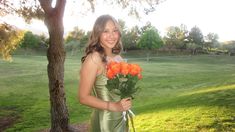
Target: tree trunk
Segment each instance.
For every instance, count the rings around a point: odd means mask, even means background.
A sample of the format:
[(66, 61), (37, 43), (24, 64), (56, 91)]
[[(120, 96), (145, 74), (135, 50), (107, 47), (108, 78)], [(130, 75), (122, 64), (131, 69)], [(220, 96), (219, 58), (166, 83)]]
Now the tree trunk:
[(146, 57), (146, 61), (149, 62), (150, 58), (150, 49), (147, 49)]
[(66, 132), (70, 131), (69, 128), (69, 116), (66, 104), (66, 100), (64, 88), (64, 69), (65, 53), (63, 41), (64, 28), (63, 25), (63, 17), (59, 17), (58, 13), (55, 11), (51, 11), (51, 13), (45, 15), (45, 22), (48, 28), (49, 36), (49, 47), (47, 53), (48, 65), (47, 69), (48, 73), (49, 83), (50, 103), (51, 107), (51, 132)]
[(68, 111), (66, 105), (66, 101), (64, 87), (64, 71), (65, 51), (63, 45), (63, 34), (60, 32), (63, 32), (61, 28), (62, 25), (58, 24), (58, 20), (57, 23), (54, 19), (54, 25), (51, 25), (52, 31), (49, 31), (50, 40), (49, 42), (49, 46), (47, 54), (48, 62), (48, 67), (49, 89), (50, 96), (51, 112), (51, 131), (61, 132), (64, 131), (68, 130), (68, 121), (69, 123), (68, 115)]

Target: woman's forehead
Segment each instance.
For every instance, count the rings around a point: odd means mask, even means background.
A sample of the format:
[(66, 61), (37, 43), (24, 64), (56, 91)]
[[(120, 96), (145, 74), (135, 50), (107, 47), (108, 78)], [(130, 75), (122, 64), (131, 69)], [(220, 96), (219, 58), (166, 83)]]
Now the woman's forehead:
[(108, 20), (106, 24), (105, 23), (105, 28), (117, 28), (117, 26), (112, 20)]

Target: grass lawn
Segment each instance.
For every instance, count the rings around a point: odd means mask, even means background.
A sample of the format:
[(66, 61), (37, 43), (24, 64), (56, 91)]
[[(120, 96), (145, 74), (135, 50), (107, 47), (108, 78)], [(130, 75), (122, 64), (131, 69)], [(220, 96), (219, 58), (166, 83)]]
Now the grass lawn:
[[(158, 132), (167, 131), (172, 132), (181, 131), (201, 131), (206, 132), (210, 131), (221, 132), (235, 131), (235, 57), (227, 56), (163, 56), (154, 58), (147, 62), (143, 60), (133, 59), (125, 55), (130, 63), (138, 63), (143, 69), (143, 80), (138, 83), (141, 88), (133, 102), (133, 111), (136, 115), (134, 119), (135, 126), (138, 132)], [(47, 69), (47, 60), (45, 56), (25, 56), (15, 55), (12, 63), (0, 61), (0, 119), (9, 118), (16, 120), (14, 125), (4, 131), (9, 132), (19, 131), (28, 132), (36, 131), (50, 127), (50, 112), (48, 86)], [(89, 120), (91, 109), (85, 106), (79, 104), (77, 99), (78, 75), (80, 67), (80, 60), (81, 56), (75, 57), (67, 57), (65, 64), (65, 85), (67, 104), (69, 111), (71, 124), (83, 123)]]

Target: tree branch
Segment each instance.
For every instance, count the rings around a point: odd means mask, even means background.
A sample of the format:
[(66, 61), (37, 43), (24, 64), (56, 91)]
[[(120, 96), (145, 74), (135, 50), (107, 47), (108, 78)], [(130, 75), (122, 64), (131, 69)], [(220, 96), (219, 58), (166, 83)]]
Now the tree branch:
[(57, 0), (56, 4), (55, 9), (58, 13), (61, 19), (63, 17), (65, 8), (66, 0)]
[(94, 0), (88, 0), (88, 1), (90, 4), (92, 11), (93, 13), (95, 10)]
[(45, 13), (46, 14), (50, 14), (50, 12), (52, 11), (52, 7), (51, 3), (52, 5), (52, 0), (39, 0), (40, 4), (43, 9)]

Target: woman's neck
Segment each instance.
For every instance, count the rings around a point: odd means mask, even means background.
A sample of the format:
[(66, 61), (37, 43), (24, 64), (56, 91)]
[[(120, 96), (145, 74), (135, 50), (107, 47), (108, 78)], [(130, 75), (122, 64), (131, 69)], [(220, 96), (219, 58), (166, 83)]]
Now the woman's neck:
[(106, 56), (111, 58), (114, 57), (114, 53), (113, 55), (112, 50), (107, 50), (109, 51), (106, 50), (105, 52)]

